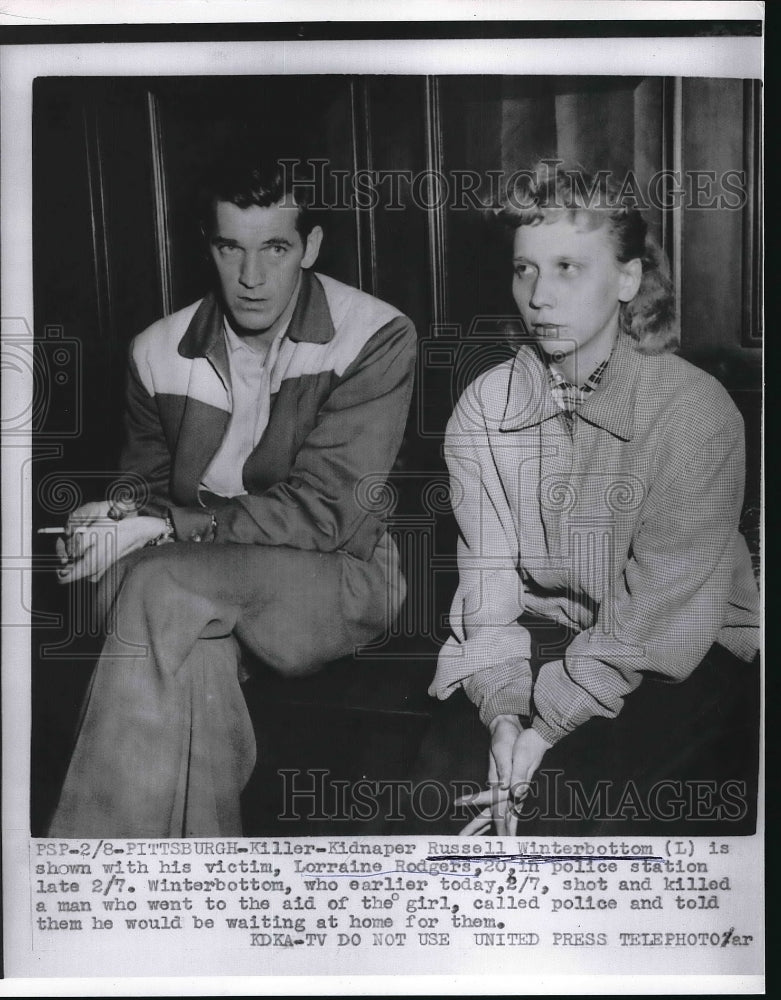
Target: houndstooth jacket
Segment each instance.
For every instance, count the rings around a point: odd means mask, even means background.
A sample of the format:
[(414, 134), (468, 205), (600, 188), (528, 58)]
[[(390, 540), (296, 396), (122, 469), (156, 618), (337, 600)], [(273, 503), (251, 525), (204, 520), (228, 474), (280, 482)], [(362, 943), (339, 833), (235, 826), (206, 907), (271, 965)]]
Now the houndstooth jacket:
[[(744, 434), (742, 418), (718, 381), (675, 355), (642, 356), (623, 335), (618, 341), (600, 385), (576, 413), (571, 431), (551, 394), (545, 365), (528, 346), (472, 383), (461, 397), (447, 427), (445, 451), (451, 478), (452, 503), (461, 531), (458, 549), (459, 583), (449, 616), (453, 634), (441, 650), (430, 693), (444, 699), (462, 685), (486, 723), (499, 714), (530, 715), (532, 726), (552, 745), (592, 716), (617, 716), (625, 697), (650, 673), (672, 681), (685, 680), (716, 641), (746, 661), (754, 656), (758, 640), (758, 595), (746, 542), (737, 530), (744, 488)], [(532, 683), (529, 634), (516, 620), (528, 610), (579, 630), (562, 659), (545, 663)]]

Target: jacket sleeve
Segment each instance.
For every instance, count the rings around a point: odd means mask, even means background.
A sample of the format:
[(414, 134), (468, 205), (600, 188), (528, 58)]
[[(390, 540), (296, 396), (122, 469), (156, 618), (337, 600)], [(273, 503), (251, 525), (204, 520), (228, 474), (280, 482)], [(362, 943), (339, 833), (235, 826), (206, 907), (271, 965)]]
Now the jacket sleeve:
[(664, 456), (645, 501), (626, 565), (602, 603), (595, 624), (572, 640), (563, 660), (546, 663), (540, 670), (533, 689), (533, 726), (548, 743), (556, 742), (592, 716), (616, 717), (626, 696), (640, 685), (644, 672), (653, 672), (675, 682), (685, 679), (700, 662), (719, 634), (728, 603), (736, 545), (741, 541), (737, 529), (744, 484), (744, 447), (742, 418), (728, 399), (716, 412), (706, 404), (701, 414), (679, 413), (669, 427), (670, 453)]
[(460, 685), (478, 708), (481, 720), (487, 725), (498, 714), (528, 714), (531, 686), (529, 632), (516, 622), (524, 609), (523, 587), (518, 568), (518, 541), (512, 513), (492, 457), (491, 443), (480, 404), (480, 394), (474, 383), (465, 391), (447, 427), (444, 451), (450, 476), (451, 502), (460, 530), (457, 550), (459, 581), (450, 611), (450, 624), (453, 634), (440, 650), (436, 675), (428, 693), (444, 700)]
[(126, 403), (124, 421), (125, 439), (120, 458), (120, 469), (133, 478), (135, 486), (135, 500), (143, 512), (163, 516), (170, 503), (169, 494), (169, 484), (171, 456), (160, 421), (155, 400), (142, 383), (133, 355), (131, 346), (126, 387)]
[(216, 531), (211, 532), (212, 512), (194, 508), (170, 508), (177, 538), (192, 537), (194, 532), (205, 540), (270, 545), (286, 545), (301, 549), (335, 551), (355, 536), (363, 524), (371, 519), (373, 529), (365, 540), (365, 554), (368, 558), (385, 526), (373, 516), (368, 502), (362, 498), (362, 481), (388, 475), (401, 445), (412, 392), (417, 342), (414, 327), (406, 317), (397, 317), (375, 333), (339, 379), (321, 408), (316, 424), (299, 449), (287, 481), (276, 484), (260, 495), (249, 494), (229, 499), (215, 510)]

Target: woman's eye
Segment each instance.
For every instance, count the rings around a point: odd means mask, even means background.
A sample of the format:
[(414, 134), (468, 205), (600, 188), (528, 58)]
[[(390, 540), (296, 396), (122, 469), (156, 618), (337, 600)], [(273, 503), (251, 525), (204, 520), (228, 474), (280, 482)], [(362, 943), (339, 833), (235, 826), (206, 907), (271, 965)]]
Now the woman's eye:
[(528, 265), (524, 264), (516, 264), (514, 267), (514, 271), (515, 275), (519, 278), (526, 278), (530, 276), (533, 272), (533, 268)]
[(572, 262), (568, 262), (564, 261), (566, 262), (561, 262), (559, 266), (562, 273), (569, 274), (574, 274), (578, 269), (578, 265)]

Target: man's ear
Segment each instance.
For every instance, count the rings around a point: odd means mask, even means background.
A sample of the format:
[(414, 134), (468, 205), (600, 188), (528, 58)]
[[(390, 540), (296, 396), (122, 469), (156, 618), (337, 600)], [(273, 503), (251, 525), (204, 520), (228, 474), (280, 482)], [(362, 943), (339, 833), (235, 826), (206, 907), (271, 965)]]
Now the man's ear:
[(638, 257), (620, 265), (621, 273), (619, 281), (619, 300), (623, 302), (629, 302), (637, 295), (642, 278), (642, 262)]
[(319, 226), (314, 226), (306, 238), (305, 251), (301, 263), (301, 268), (311, 268), (316, 261), (319, 253), (323, 237), (323, 229)]

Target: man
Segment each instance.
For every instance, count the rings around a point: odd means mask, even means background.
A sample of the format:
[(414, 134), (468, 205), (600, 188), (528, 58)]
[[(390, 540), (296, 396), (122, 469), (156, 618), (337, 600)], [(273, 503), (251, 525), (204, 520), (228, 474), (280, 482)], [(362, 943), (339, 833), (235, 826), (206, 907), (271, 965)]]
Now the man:
[(59, 547), (61, 581), (100, 580), (97, 597), (112, 622), (85, 703), (75, 751), (48, 835), (88, 837), (217, 836), (241, 834), (239, 796), (255, 764), (254, 734), (239, 685), (239, 656), (247, 650), (286, 676), (306, 674), (379, 635), (405, 598), (396, 550), (380, 520), (360, 502), (362, 480), (386, 476), (400, 447), (412, 388), (416, 338), (412, 323), (392, 306), (313, 271), (323, 235), (284, 163), (227, 165), (210, 182), (202, 221), (219, 291), (163, 319), (136, 337), (131, 346), (123, 470), (144, 482), (148, 495), (136, 498), (129, 511), (105, 503), (89, 504), (72, 513)]

